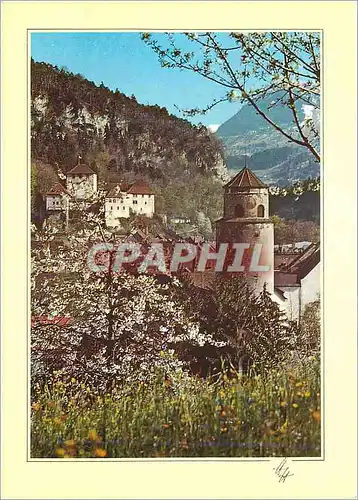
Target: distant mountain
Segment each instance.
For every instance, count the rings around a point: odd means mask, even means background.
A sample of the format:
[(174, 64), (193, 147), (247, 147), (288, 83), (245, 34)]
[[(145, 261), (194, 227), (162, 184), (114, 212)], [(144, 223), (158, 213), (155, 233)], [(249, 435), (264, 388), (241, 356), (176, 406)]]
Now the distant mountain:
[[(218, 128), (216, 134), (222, 140), (224, 145), (227, 167), (232, 174), (239, 170), (247, 164), (261, 179), (270, 184), (287, 185), (299, 180), (315, 177), (319, 175), (320, 170), (319, 165), (313, 156), (308, 150), (289, 141), (258, 115), (252, 106), (244, 105), (237, 113)], [(292, 112), (285, 106), (277, 105), (269, 109), (272, 98), (267, 98), (260, 101), (260, 106), (272, 120), (285, 130), (294, 132), (292, 121)], [(299, 117), (302, 122), (304, 115), (303, 110), (301, 112)]]

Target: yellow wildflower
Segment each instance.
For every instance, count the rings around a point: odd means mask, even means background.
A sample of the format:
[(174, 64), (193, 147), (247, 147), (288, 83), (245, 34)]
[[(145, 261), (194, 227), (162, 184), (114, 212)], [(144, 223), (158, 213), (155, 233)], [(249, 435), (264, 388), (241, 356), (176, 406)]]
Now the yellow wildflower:
[(307, 390), (304, 394), (305, 399), (306, 398), (309, 398), (311, 395), (312, 394), (308, 391)]
[(287, 433), (288, 420), (287, 422), (287, 419), (281, 427), (280, 430), (281, 433)]
[(321, 415), (319, 410), (316, 410), (312, 412), (312, 416), (315, 421), (320, 422), (321, 418)]
[(64, 443), (66, 447), (71, 448), (71, 447), (75, 447), (76, 445), (75, 441), (73, 440), (66, 440)]
[(76, 380), (73, 376), (71, 379), (72, 384), (73, 383), (77, 382), (76, 381)]
[(107, 453), (108, 452), (104, 449), (102, 449), (98, 448), (94, 450), (94, 454), (96, 458), (97, 457), (101, 458), (106, 457)]
[(56, 455), (61, 458), (64, 457), (65, 453), (65, 450), (62, 448), (58, 448), (56, 451)]
[(304, 384), (302, 382), (298, 382), (294, 385), (297, 387), (300, 387)]
[(38, 411), (42, 408), (41, 407), (40, 403), (34, 403), (32, 406), (32, 407), (34, 411)]
[(280, 404), (281, 407), (287, 407), (288, 403), (286, 401), (282, 401)]
[(91, 430), (90, 429), (88, 436), (89, 440), (95, 441), (96, 439), (97, 441), (98, 435), (95, 429)]
[(293, 403), (292, 406), (294, 408), (298, 408), (299, 405), (297, 403)]

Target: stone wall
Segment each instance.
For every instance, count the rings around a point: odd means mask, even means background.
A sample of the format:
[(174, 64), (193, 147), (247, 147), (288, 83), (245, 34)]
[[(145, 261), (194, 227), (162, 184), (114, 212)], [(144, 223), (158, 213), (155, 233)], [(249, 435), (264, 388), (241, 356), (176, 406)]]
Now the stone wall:
[(248, 218), (258, 217), (258, 206), (263, 204), (264, 210), (264, 218), (269, 218), (269, 197), (268, 190), (263, 188), (261, 189), (257, 188), (239, 192), (234, 191), (235, 188), (230, 188), (225, 192), (224, 203), (224, 218), (227, 219), (238, 217), (236, 210), (237, 205), (241, 205), (243, 209), (243, 214), (239, 217)]

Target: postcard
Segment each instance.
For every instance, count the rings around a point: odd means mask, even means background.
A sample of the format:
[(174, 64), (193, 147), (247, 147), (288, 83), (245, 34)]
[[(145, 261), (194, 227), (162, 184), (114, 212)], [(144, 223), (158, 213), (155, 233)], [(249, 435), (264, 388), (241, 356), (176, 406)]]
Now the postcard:
[(351, 498), (356, 494), (356, 286), (356, 128), (355, 105), (356, 62), (354, 2), (157, 2), (7, 2), (3, 3), (2, 86), (3, 314), (2, 343), (3, 393), (3, 491), (6, 498)]

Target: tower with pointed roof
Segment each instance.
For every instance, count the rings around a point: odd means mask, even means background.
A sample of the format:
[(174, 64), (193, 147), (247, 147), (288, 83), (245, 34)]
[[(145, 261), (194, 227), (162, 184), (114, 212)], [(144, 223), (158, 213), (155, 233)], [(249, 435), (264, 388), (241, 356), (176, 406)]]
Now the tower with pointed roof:
[[(245, 167), (232, 179), (224, 187), (224, 217), (217, 221), (216, 232), (217, 243), (230, 243), (228, 244), (241, 243), (248, 244), (249, 248), (245, 249), (243, 260), (244, 271), (240, 273), (249, 280), (257, 293), (261, 292), (265, 283), (268, 291), (272, 293), (274, 289), (274, 235), (273, 224), (269, 218), (269, 195), (268, 188), (249, 168)], [(258, 258), (257, 266), (252, 264)]]
[(82, 163), (78, 163), (74, 168), (67, 173), (66, 178), (67, 189), (69, 193), (77, 199), (84, 200), (92, 197), (97, 191), (97, 174), (87, 165)]

